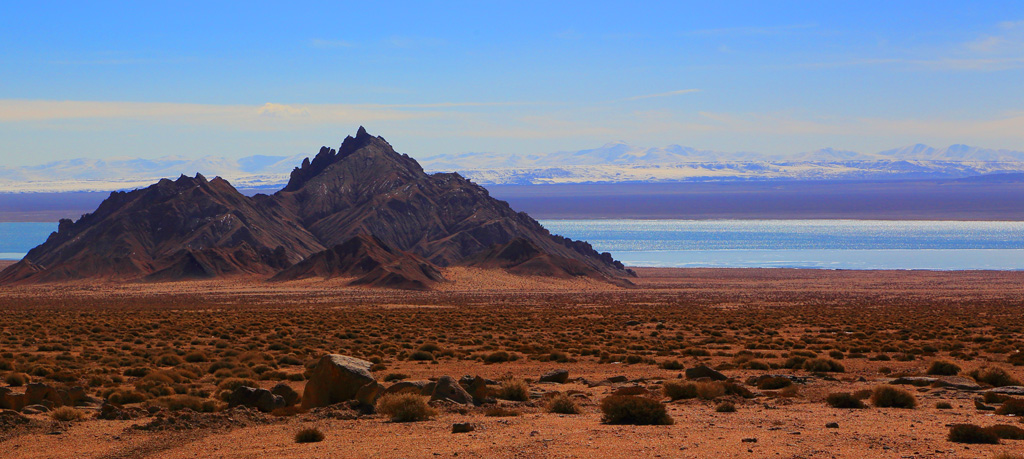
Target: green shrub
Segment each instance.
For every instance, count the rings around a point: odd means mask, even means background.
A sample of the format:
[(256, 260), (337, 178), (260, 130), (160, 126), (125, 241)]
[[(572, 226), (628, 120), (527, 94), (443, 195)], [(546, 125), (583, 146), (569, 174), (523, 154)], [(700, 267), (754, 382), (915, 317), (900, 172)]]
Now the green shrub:
[(310, 443), (319, 442), (323, 440), (325, 436), (323, 432), (316, 428), (304, 428), (296, 433), (294, 439), (296, 443)]
[(877, 407), (887, 407), (909, 409), (914, 409), (917, 405), (916, 398), (910, 393), (904, 390), (891, 386), (878, 386), (873, 392), (871, 398), (872, 403)]
[(950, 376), (957, 375), (961, 371), (960, 367), (950, 362), (937, 360), (932, 362), (927, 372), (928, 375), (941, 375)]
[(955, 424), (950, 427), (950, 431), (947, 437), (949, 441), (957, 443), (980, 444), (999, 444), (999, 437), (992, 432), (972, 424)]
[(826, 403), (833, 408), (852, 409), (863, 409), (867, 407), (861, 399), (857, 398), (854, 394), (842, 392), (828, 394), (826, 398)]
[(608, 424), (653, 425), (670, 425), (675, 423), (667, 413), (664, 405), (656, 400), (639, 396), (610, 396), (602, 400), (601, 407), (603, 414), (602, 421)]
[(427, 398), (415, 394), (407, 393), (399, 393), (397, 394), (387, 394), (381, 397), (377, 403), (377, 410), (381, 413), (390, 417), (391, 421), (396, 422), (406, 422), (425, 421), (437, 414), (427, 403)]

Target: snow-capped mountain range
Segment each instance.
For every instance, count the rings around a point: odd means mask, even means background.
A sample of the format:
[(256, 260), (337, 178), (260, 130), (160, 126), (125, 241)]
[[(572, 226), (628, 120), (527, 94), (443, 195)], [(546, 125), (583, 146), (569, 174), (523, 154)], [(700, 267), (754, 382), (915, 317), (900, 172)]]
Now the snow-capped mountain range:
[[(417, 158), (427, 171), (456, 171), (480, 184), (525, 184), (698, 181), (719, 180), (832, 180), (932, 178), (960, 178), (986, 174), (1024, 172), (1024, 152), (981, 148), (963, 145), (935, 148), (921, 144), (869, 154), (829, 148), (789, 155), (771, 155), (749, 152), (720, 152), (673, 145), (661, 148), (640, 148), (621, 142), (613, 142), (594, 149), (535, 154), (462, 153)], [(196, 159), (175, 156), (158, 158), (75, 159), (23, 167), (0, 167), (0, 192), (110, 191), (146, 186), (161, 178), (196, 174), (224, 177), (238, 188), (273, 188), (286, 183), (290, 172), (308, 155), (260, 156), (233, 159), (211, 156)]]

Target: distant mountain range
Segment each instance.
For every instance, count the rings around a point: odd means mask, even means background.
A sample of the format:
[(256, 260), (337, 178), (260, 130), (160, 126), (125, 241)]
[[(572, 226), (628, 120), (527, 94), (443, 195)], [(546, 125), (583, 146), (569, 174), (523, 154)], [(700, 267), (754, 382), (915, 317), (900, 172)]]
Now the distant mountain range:
[[(756, 180), (824, 180), (958, 178), (997, 173), (1024, 172), (1024, 152), (957, 145), (937, 149), (921, 144), (869, 154), (829, 148), (789, 155), (772, 155), (750, 152), (722, 152), (672, 145), (661, 148), (640, 148), (621, 142), (611, 142), (599, 148), (538, 154), (461, 153), (423, 157), (420, 161), (425, 170), (433, 172), (457, 172), (479, 184), (528, 184)], [(153, 159), (121, 158), (104, 160), (75, 159), (23, 167), (0, 167), (0, 192), (107, 191), (139, 188), (158, 179), (199, 172), (224, 177), (240, 188), (275, 188), (287, 183), (291, 171), (306, 155), (278, 156), (257, 155), (234, 159), (212, 156), (195, 159), (173, 156)]]

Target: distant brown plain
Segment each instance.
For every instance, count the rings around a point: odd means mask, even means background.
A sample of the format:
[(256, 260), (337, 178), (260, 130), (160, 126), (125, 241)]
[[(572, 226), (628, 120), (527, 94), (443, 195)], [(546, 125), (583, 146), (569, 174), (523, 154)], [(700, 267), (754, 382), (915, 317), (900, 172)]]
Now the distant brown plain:
[[(980, 368), (997, 368), (1011, 378), (1024, 379), (1024, 367), (1013, 365), (1024, 346), (1024, 272), (839, 271), (771, 269), (640, 269), (635, 290), (590, 281), (561, 281), (520, 277), (462, 268), (445, 271), (452, 281), (431, 292), (410, 292), (341, 287), (342, 281), (303, 281), (279, 285), (244, 279), (178, 283), (110, 285), (91, 283), (0, 288), (0, 382), (16, 373), (53, 386), (85, 385), (88, 394), (147, 409), (143, 416), (129, 420), (100, 420), (86, 408), (84, 420), (57, 422), (46, 413), (29, 415), (30, 424), (0, 425), (0, 457), (36, 458), (225, 457), (615, 457), (985, 457), (1024, 450), (1024, 440), (1003, 440), (997, 445), (954, 444), (946, 438), (952, 423), (1023, 425), (1019, 418), (976, 409), (976, 403), (1001, 406), (985, 389), (970, 391), (932, 385), (900, 387), (917, 398), (915, 409), (881, 408), (866, 400), (868, 409), (833, 408), (825, 402), (829, 393), (869, 391), (903, 375), (924, 375), (935, 360), (955, 364), (963, 377)], [(307, 365), (326, 352), (350, 355), (376, 362), (376, 379), (422, 380), (444, 376), (478, 375), (495, 380), (526, 379), (532, 397), (527, 401), (497, 400), (498, 407), (438, 407), (438, 416), (423, 422), (395, 423), (380, 415), (337, 409), (269, 414), (223, 409), (223, 391), (240, 380), (267, 388), (284, 381), (301, 393)], [(675, 423), (665, 427), (602, 424), (601, 400), (623, 387), (639, 386), (664, 405)], [(669, 400), (668, 386), (688, 383), (681, 370), (703, 364), (716, 368), (751, 393)], [(768, 374), (807, 377), (807, 381), (779, 390), (748, 383), (748, 379)], [(572, 394), (581, 414), (549, 414), (546, 401), (556, 393)], [(219, 413), (195, 413), (172, 409), (168, 396), (205, 402)], [(317, 426), (326, 436), (321, 443), (295, 443), (296, 431)], [(570, 371), (568, 384), (538, 383), (538, 376), (556, 368)], [(793, 361), (836, 361), (843, 371), (825, 371)], [(456, 422), (474, 423), (473, 433), (450, 433)], [(716, 410), (725, 400), (734, 404), (735, 413)], [(625, 383), (601, 382), (613, 376), (626, 376)], [(504, 351), (511, 360), (491, 357)], [(162, 374), (165, 379), (133, 375)]]

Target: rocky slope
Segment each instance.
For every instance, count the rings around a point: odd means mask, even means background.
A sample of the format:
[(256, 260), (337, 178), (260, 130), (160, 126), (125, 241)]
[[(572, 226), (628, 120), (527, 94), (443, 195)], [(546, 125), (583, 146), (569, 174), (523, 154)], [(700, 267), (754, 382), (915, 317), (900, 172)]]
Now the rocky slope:
[[(234, 275), (277, 276), (278, 280), (311, 277), (361, 276), (357, 283), (422, 289), (442, 279), (435, 266), (449, 266), (517, 239), (532, 251), (550, 257), (562, 272), (616, 279), (632, 275), (607, 254), (598, 254), (589, 244), (552, 235), (536, 221), (490, 196), (487, 191), (457, 174), (426, 174), (414, 159), (396, 152), (383, 138), (371, 136), (361, 127), (355, 137), (347, 137), (338, 150), (323, 147), (311, 161), (307, 159), (291, 173), (290, 183), (274, 195), (243, 196), (222, 178), (207, 181), (202, 175), (158, 182), (146, 189), (114, 193), (93, 212), (74, 222), (65, 219), (45, 243), (29, 252), (25, 259), (0, 273), (0, 283), (26, 283), (84, 279), (168, 281)], [(521, 274), (550, 275), (551, 270), (518, 269)], [(375, 264), (369, 270), (359, 263)]]

